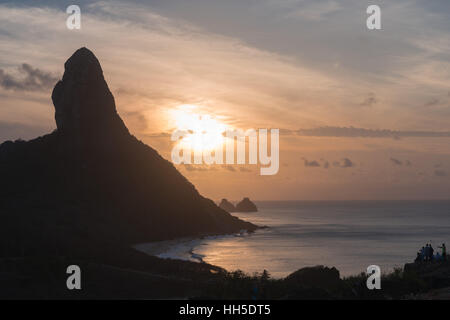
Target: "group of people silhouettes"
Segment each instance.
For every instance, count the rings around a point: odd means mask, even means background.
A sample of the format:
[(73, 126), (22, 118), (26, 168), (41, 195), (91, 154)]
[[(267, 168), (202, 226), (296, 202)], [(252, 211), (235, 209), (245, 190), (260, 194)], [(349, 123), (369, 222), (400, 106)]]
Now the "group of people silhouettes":
[(442, 249), (442, 254), (439, 254), (439, 252), (434, 253), (435, 251), (432, 246), (431, 243), (430, 244), (426, 244), (426, 246), (421, 248), (417, 254), (416, 261), (416, 262), (420, 262), (425, 261), (425, 262), (434, 261), (445, 261), (447, 260), (447, 256), (445, 243), (442, 244), (442, 246), (438, 246), (439, 249)]

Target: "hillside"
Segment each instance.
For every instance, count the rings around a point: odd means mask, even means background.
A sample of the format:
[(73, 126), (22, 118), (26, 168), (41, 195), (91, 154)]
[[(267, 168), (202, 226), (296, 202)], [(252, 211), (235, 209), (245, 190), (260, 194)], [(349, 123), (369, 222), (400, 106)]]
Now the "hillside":
[(220, 208), (212, 201), (200, 195), (193, 185), (168, 161), (164, 159), (153, 149), (131, 135), (116, 110), (114, 99), (104, 79), (100, 63), (92, 52), (85, 48), (80, 48), (67, 60), (63, 77), (55, 86), (52, 94), (57, 128), (54, 132), (30, 141), (8, 141), (0, 144), (0, 240), (2, 244), (0, 257), (53, 254), (85, 257), (88, 253), (102, 251), (102, 246), (127, 246), (140, 242), (168, 239), (177, 237), (238, 232), (242, 229), (253, 230), (257, 227), (232, 216)]

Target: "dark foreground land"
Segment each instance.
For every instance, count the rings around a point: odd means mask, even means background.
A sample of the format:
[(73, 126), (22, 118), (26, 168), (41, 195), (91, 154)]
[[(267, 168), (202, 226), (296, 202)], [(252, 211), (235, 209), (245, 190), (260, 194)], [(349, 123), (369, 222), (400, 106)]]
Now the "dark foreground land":
[[(100, 252), (93, 252), (93, 256), (84, 258), (70, 258), (62, 256), (3, 258), (0, 261), (0, 299), (256, 299), (417, 299), (450, 299), (450, 262), (414, 264), (406, 264), (404, 268), (382, 276), (381, 290), (368, 290), (366, 284), (367, 276), (363, 274), (341, 279), (337, 269), (320, 266), (300, 269), (283, 279), (271, 279), (270, 274), (264, 271), (260, 274), (249, 275), (239, 271), (229, 272), (213, 265), (152, 257), (128, 248), (111, 248)], [(68, 290), (66, 286), (66, 267), (73, 264), (80, 266), (82, 274), (82, 290)]]

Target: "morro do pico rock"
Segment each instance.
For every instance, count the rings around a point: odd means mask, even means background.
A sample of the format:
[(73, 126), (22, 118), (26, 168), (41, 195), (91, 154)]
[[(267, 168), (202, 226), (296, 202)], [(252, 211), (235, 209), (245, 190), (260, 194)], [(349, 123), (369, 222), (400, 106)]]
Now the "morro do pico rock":
[(102, 69), (98, 60), (92, 52), (86, 48), (80, 48), (68, 59), (64, 66), (65, 70), (62, 80), (58, 81), (53, 90), (52, 99), (55, 109), (55, 118), (58, 131), (62, 133), (71, 134), (76, 134), (80, 136), (92, 136), (97, 134), (128, 133), (128, 131), (119, 115), (117, 113), (114, 98), (104, 78)]
[(101, 253), (107, 248), (156, 240), (172, 239), (177, 237), (232, 233), (245, 229), (251, 231), (257, 226), (236, 218), (217, 206), (213, 201), (200, 195), (196, 189), (171, 163), (160, 156), (158, 152), (131, 135), (117, 112), (113, 96), (104, 78), (102, 69), (98, 60), (90, 50), (81, 47), (67, 60), (63, 77), (55, 86), (52, 94), (57, 129), (51, 133), (29, 141), (6, 141), (0, 145), (0, 216), (0, 242), (8, 245), (8, 254), (13, 256), (27, 252), (58, 254), (62, 252), (79, 253), (83, 257), (95, 250)]

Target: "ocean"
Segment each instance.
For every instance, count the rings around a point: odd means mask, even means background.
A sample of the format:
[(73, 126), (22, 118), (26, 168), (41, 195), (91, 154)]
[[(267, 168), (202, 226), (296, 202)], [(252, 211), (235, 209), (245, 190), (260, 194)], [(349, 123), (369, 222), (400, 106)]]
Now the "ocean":
[[(172, 241), (151, 245), (160, 251), (153, 253), (161, 257), (205, 262), (222, 267), (230, 271), (239, 269), (247, 273), (262, 272), (265, 268), (274, 278), (281, 278), (305, 266), (323, 265), (336, 267), (343, 276), (355, 275), (366, 271), (369, 265), (378, 265), (382, 272), (388, 272), (415, 259), (417, 251), (427, 243), (431, 243), (435, 250), (444, 242), (450, 245), (450, 201), (270, 201), (256, 202), (259, 211), (252, 213), (233, 213), (233, 215), (261, 226), (265, 225), (270, 228), (259, 230), (252, 234), (243, 234)], [(141, 246), (143, 251), (150, 252), (147, 246)]]

